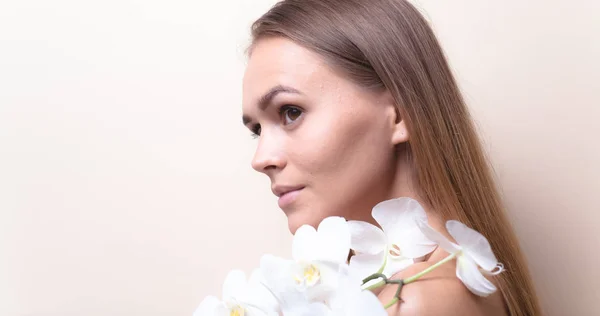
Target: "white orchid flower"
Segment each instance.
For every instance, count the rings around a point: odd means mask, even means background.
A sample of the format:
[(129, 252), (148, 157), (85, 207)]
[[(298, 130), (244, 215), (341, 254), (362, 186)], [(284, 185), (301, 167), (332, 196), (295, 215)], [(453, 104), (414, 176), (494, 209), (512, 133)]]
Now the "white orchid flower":
[(283, 313), (284, 316), (335, 316), (332, 310), (323, 303), (309, 303), (311, 304), (294, 306), (291, 310)]
[(354, 277), (349, 273), (349, 269), (347, 265), (340, 265), (340, 269), (338, 275), (338, 288), (331, 300), (330, 304), (319, 303), (303, 304), (301, 303), (288, 309), (283, 315), (288, 316), (362, 316), (366, 315), (375, 316), (388, 316), (387, 312), (376, 296), (372, 292), (361, 289), (361, 280)]
[[(271, 256), (264, 256), (261, 261), (261, 267), (266, 280), (266, 284), (280, 301), (283, 293), (289, 293), (292, 287), (310, 302), (326, 302), (332, 293), (337, 289), (339, 265), (346, 263), (350, 248), (350, 235), (346, 220), (341, 217), (328, 217), (323, 220), (316, 230), (308, 225), (304, 225), (297, 230), (293, 239), (292, 250), (293, 260), (286, 260)], [(286, 300), (299, 300), (298, 296), (291, 296), (287, 295)]]
[(278, 315), (277, 309), (278, 305), (277, 301), (267, 288), (265, 288), (261, 281), (262, 277), (257, 269), (247, 281), (246, 276), (244, 272), (239, 270), (233, 270), (227, 276), (224, 282), (221, 300), (214, 296), (209, 296), (204, 299), (193, 314), (193, 316), (274, 316)]
[(495, 275), (501, 273), (504, 269), (503, 265), (496, 258), (487, 239), (478, 232), (457, 221), (451, 220), (446, 223), (446, 227), (450, 235), (456, 240), (457, 244), (452, 242), (424, 222), (419, 223), (419, 227), (426, 236), (438, 243), (440, 247), (457, 258), (457, 266), (456, 275), (470, 291), (479, 296), (487, 296), (495, 292), (497, 289), (495, 285), (485, 278), (482, 272), (489, 275)]
[(313, 306), (309, 309), (310, 302), (303, 291), (298, 288), (295, 280), (293, 271), (294, 261), (267, 254), (262, 257), (260, 263), (260, 267), (261, 273), (264, 277), (264, 284), (277, 299), (279, 306), (278, 310), (284, 315), (301, 315), (312, 310)]
[(427, 217), (421, 205), (415, 200), (404, 197), (381, 202), (372, 209), (372, 216), (381, 228), (366, 222), (356, 221), (348, 221), (351, 235), (351, 247), (357, 254), (351, 258), (350, 263), (351, 271), (364, 278), (375, 273), (382, 273), (390, 277), (414, 263), (416, 259), (424, 256), (436, 249), (436, 244), (422, 233), (416, 223), (422, 221), (427, 221)]
[(350, 273), (349, 265), (341, 265), (339, 272), (339, 286), (335, 296), (332, 299), (330, 304), (334, 315), (339, 316), (361, 316), (365, 315), (376, 316), (387, 316), (388, 314), (384, 307), (378, 299), (372, 292), (361, 288), (362, 282), (362, 278), (356, 278), (356, 275)]
[(309, 298), (314, 299), (326, 300), (328, 295), (337, 289), (338, 273), (339, 265), (346, 263), (350, 249), (350, 233), (346, 220), (341, 217), (328, 217), (321, 222), (316, 230), (312, 227), (308, 225), (304, 225), (297, 230), (293, 239), (292, 250), (293, 263), (291, 276), (299, 289), (302, 291), (306, 291)]

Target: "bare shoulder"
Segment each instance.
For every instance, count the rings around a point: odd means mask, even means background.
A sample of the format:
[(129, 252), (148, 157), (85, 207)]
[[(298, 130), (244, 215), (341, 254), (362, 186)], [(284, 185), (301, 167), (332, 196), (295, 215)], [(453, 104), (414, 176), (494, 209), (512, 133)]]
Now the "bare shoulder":
[[(501, 294), (498, 291), (487, 297), (478, 297), (470, 292), (455, 275), (455, 262), (440, 267), (416, 281), (403, 287), (400, 296), (402, 301), (388, 308), (388, 315), (395, 315), (409, 316), (414, 315), (425, 316), (434, 315), (438, 316), (453, 315), (473, 315), (508, 316)], [(394, 276), (394, 279), (403, 279), (422, 271), (431, 265), (430, 263), (417, 263)], [(378, 295), (381, 302), (385, 305), (392, 300), (398, 287), (392, 284), (385, 287)]]

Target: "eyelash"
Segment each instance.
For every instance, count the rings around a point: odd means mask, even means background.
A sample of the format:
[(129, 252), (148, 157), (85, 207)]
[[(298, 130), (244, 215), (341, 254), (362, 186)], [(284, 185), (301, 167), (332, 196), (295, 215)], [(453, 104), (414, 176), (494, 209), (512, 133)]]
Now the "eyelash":
[[(300, 111), (300, 115), (294, 122), (300, 118), (304, 112), (301, 108), (291, 105), (287, 104), (282, 106), (281, 106), (278, 111), (280, 118), (285, 118), (283, 117), (286, 113), (286, 111), (291, 110), (291, 109)], [(260, 124), (255, 124), (252, 128), (252, 132), (251, 137), (255, 139), (259, 137), (260, 136), (261, 128)]]

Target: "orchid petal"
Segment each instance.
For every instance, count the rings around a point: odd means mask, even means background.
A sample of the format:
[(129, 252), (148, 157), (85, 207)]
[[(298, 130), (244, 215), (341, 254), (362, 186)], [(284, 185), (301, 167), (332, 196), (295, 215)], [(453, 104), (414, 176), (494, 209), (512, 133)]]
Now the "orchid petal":
[(351, 241), (350, 232), (347, 222), (343, 217), (327, 217), (319, 225), (317, 230), (318, 236), (318, 244), (319, 254), (316, 260), (333, 262), (336, 263), (342, 263), (346, 262), (349, 254)]
[(267, 255), (263, 255), (260, 261), (260, 270), (262, 271), (263, 283), (279, 300), (279, 294), (285, 292), (294, 286), (292, 270), (293, 261), (281, 258), (268, 254)]
[(305, 309), (310, 303), (307, 299), (304, 294), (291, 288), (285, 292), (280, 294), (279, 299), (280, 304), (283, 315), (308, 315)]
[(324, 304), (320, 303), (311, 303), (306, 309), (307, 312), (303, 315), (306, 316), (328, 316), (333, 315), (332, 311)]
[(455, 254), (461, 250), (460, 246), (453, 243), (440, 233), (427, 224), (426, 222), (418, 221), (417, 223), (419, 228), (424, 235), (429, 239), (436, 243), (443, 249), (449, 253)]
[(366, 290), (364, 292), (361, 288), (361, 280), (357, 278), (350, 270), (349, 267), (341, 266), (338, 273), (339, 279), (339, 288), (329, 306), (330, 306), (336, 316), (342, 316), (387, 315), (385, 310), (375, 295), (371, 292)]
[(293, 238), (292, 245), (292, 256), (295, 261), (305, 261), (309, 262), (315, 260), (317, 255), (315, 250), (318, 245), (318, 241), (317, 232), (312, 226), (306, 225), (302, 225), (296, 232)]
[(332, 310), (336, 310), (343, 309), (347, 302), (348, 296), (357, 295), (362, 291), (362, 278), (352, 271), (349, 265), (340, 265), (338, 271), (337, 278), (338, 276), (338, 288), (330, 300), (328, 305)]
[(397, 234), (390, 234), (389, 239), (390, 243), (397, 245), (399, 248), (402, 256), (414, 259), (422, 257), (430, 253), (436, 249), (437, 244), (426, 236), (419, 228), (416, 221), (414, 222), (413, 227), (407, 229)]
[(358, 254), (351, 257), (349, 264), (349, 269), (351, 274), (361, 279), (363, 279), (371, 275), (380, 271), (384, 264), (385, 260), (385, 253), (383, 251), (377, 254)]
[(505, 270), (504, 266), (502, 263), (498, 263), (496, 267), (491, 271), (481, 270), (481, 271), (484, 275), (488, 275), (493, 276), (497, 275), (501, 273)]
[(493, 283), (486, 279), (480, 271), (477, 265), (473, 260), (468, 257), (464, 256), (459, 256), (457, 260), (457, 268), (456, 275), (471, 292), (479, 296), (485, 297), (497, 290)]
[(248, 281), (248, 290), (245, 294), (244, 301), (251, 302), (259, 308), (264, 311), (275, 311), (279, 309), (279, 304), (276, 298), (269, 288), (266, 287), (266, 280), (264, 276), (265, 270), (259, 269), (254, 270), (251, 275)]
[(295, 284), (293, 280), (292, 267), (295, 262), (268, 254), (267, 255), (263, 255), (260, 261), (260, 269), (262, 272), (265, 287), (275, 296), (279, 304), (280, 309), (284, 315), (292, 315), (294, 310), (295, 310), (300, 306), (308, 305), (308, 301), (303, 293), (297, 291)]
[(381, 303), (378, 299), (372, 292), (368, 291), (363, 291), (352, 299), (348, 300), (344, 313), (340, 313), (337, 315), (350, 316), (362, 316), (366, 315), (375, 316), (387, 316), (388, 314)]
[(385, 267), (383, 271), (383, 272), (387, 277), (391, 277), (397, 273), (405, 269), (413, 264), (414, 264), (414, 260), (409, 258), (393, 258), (388, 256)]
[(300, 306), (296, 306), (295, 308), (284, 313), (285, 316), (332, 316), (333, 314), (331, 310), (323, 303), (313, 303)]
[(348, 221), (348, 225), (351, 237), (351, 244), (350, 248), (360, 253), (375, 254), (384, 250), (387, 244), (387, 238), (383, 231), (378, 227), (369, 223), (360, 221)]
[(213, 296), (207, 296), (200, 304), (195, 311), (194, 310), (193, 316), (215, 316), (217, 313), (218, 307), (223, 305), (223, 304), (217, 297)]
[(338, 284), (339, 279), (338, 274), (339, 268), (339, 264), (326, 261), (320, 262), (316, 261), (318, 262), (313, 262), (318, 269), (320, 274), (320, 279), (318, 283), (305, 289), (305, 296), (312, 302), (327, 302), (339, 287)]
[(225, 279), (223, 286), (222, 295), (222, 300), (226, 301), (232, 298), (236, 298), (244, 294), (244, 290), (247, 285), (246, 275), (243, 271), (239, 270), (233, 270), (228, 273)]
[(230, 316), (231, 312), (230, 308), (224, 305), (219, 305), (216, 310), (214, 315), (217, 316)]
[(389, 236), (390, 233), (396, 231), (403, 231), (414, 226), (416, 220), (428, 221), (425, 212), (419, 203), (415, 200), (410, 198), (402, 197), (381, 202), (374, 207), (372, 211), (372, 216), (382, 228), (385, 234)]
[[(262, 310), (264, 309), (254, 306), (245, 306), (245, 310), (246, 314), (244, 315), (253, 316), (279, 316), (278, 312), (272, 311)], [(223, 316), (228, 316), (232, 315), (230, 310)]]
[(488, 241), (483, 235), (460, 222), (452, 220), (446, 223), (446, 227), (451, 236), (454, 238), (461, 247), (479, 266), (488, 271), (492, 271), (497, 265), (498, 261), (494, 254)]
[(338, 270), (339, 285), (341, 290), (344, 290), (348, 292), (353, 292), (358, 293), (363, 290), (361, 288), (363, 278), (352, 272), (350, 266), (346, 264), (341, 264), (343, 265), (339, 265)]

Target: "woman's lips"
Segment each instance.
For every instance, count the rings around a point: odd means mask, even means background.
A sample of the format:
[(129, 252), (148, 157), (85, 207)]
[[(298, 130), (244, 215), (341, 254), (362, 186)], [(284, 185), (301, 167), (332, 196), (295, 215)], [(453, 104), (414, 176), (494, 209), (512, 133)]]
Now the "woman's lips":
[(283, 209), (290, 205), (296, 201), (303, 188), (298, 188), (300, 189), (291, 190), (284, 193), (279, 196), (278, 204), (281, 209)]

